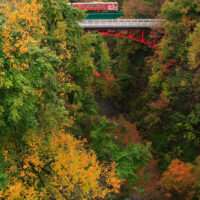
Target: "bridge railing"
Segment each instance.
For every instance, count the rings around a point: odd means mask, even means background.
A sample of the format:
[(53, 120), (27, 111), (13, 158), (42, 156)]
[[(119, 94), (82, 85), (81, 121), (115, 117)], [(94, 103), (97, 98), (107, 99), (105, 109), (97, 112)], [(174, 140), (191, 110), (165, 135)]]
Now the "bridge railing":
[(78, 24), (84, 28), (109, 28), (107, 27), (114, 28), (128, 28), (141, 27), (148, 28), (159, 25), (161, 23), (165, 20), (161, 19), (103, 19), (101, 20), (83, 20), (82, 22), (78, 22), (80, 23)]
[(91, 23), (96, 22), (96, 23), (101, 22), (161, 22), (165, 20), (162, 19), (97, 19), (93, 20), (83, 20), (83, 22)]

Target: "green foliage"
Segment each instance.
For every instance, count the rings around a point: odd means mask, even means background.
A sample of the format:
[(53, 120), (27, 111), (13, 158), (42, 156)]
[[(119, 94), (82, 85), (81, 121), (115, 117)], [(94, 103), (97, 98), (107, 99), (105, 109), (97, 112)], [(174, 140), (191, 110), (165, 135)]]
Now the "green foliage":
[(82, 20), (85, 16), (83, 12), (77, 9), (70, 6), (66, 5), (65, 1), (60, 0), (58, 1), (42, 0), (40, 1), (43, 5), (42, 15), (45, 22), (47, 34), (42, 44), (48, 44), (49, 48), (51, 48), (62, 61), (61, 66), (55, 68), (59, 75), (60, 94), (61, 94), (66, 108), (69, 110), (69, 114), (75, 119), (75, 124), (72, 130), (77, 133), (82, 132), (81, 127), (83, 127), (86, 122), (87, 117), (90, 122), (90, 118), (97, 114), (97, 108), (94, 101), (92, 92), (93, 74), (92, 67), (93, 69), (93, 61), (91, 57), (92, 51), (92, 46), (90, 45), (90, 41), (88, 37), (84, 35), (82, 29), (78, 26), (77, 20)]
[(5, 188), (8, 182), (8, 177), (6, 173), (6, 168), (5, 161), (1, 150), (0, 152), (0, 188)]
[[(40, 48), (36, 42), (33, 42), (31, 47), (26, 54), (16, 56), (18, 60), (22, 59), (23, 60), (25, 59), (29, 61), (29, 68), (21, 71), (13, 68), (9, 66), (10, 59), (4, 55), (3, 50), (3, 42), (1, 39), (0, 44), (1, 42), (0, 54), (2, 55), (1, 60), (1, 72), (0, 95), (1, 96), (0, 103), (0, 130), (1, 128), (0, 136), (6, 136), (10, 134), (18, 137), (22, 135), (29, 130), (41, 125), (42, 127), (41, 120), (39, 114), (46, 110), (48, 106), (43, 106), (44, 104), (48, 105), (54, 109), (48, 111), (54, 121), (56, 121), (54, 113), (57, 109), (59, 110), (61, 106), (54, 107), (56, 101), (59, 105), (59, 101), (56, 96), (58, 89), (56, 78), (56, 74), (54, 70), (55, 65), (59, 66), (61, 62), (51, 51), (45, 48)], [(51, 125), (49, 121), (45, 119), (46, 125), (47, 126)]]
[[(192, 162), (200, 152), (200, 148), (199, 141), (200, 137), (199, 132), (199, 93), (200, 89), (199, 84), (199, 78), (200, 76), (198, 68), (200, 63), (199, 58), (199, 24), (200, 20), (199, 5), (199, 1), (179, 0), (165, 1), (161, 9), (161, 14), (159, 17), (165, 19), (164, 34), (159, 44), (159, 48), (154, 57), (144, 60), (144, 57), (152, 55), (151, 51), (146, 47), (128, 40), (111, 38), (107, 39), (109, 49), (112, 60), (112, 71), (116, 78), (119, 90), (112, 99), (116, 106), (121, 112), (126, 113), (126, 117), (132, 121), (136, 121), (138, 129), (142, 134), (144, 138), (150, 140), (153, 146), (152, 150), (155, 156), (160, 159), (162, 165), (162, 169), (166, 169), (172, 159), (179, 158), (186, 162)], [(136, 14), (142, 14), (143, 10), (136, 6), (137, 11)], [(148, 9), (155, 3), (155, 1), (149, 1)], [(147, 5), (144, 0), (141, 5)], [(131, 5), (131, 0), (127, 5)]]
[[(48, 163), (46, 155), (54, 155), (46, 147), (48, 143), (47, 138), (51, 136), (50, 128), (55, 127), (71, 133), (77, 137), (87, 138), (91, 147), (95, 152), (99, 160), (106, 163), (117, 162), (116, 170), (121, 178), (127, 180), (133, 187), (137, 187), (137, 173), (139, 169), (145, 166), (150, 158), (150, 144), (145, 145), (123, 144), (116, 136), (114, 124), (108, 120), (99, 116), (99, 108), (95, 99), (109, 97), (118, 109), (131, 121), (135, 122), (144, 139), (151, 141), (153, 154), (160, 159), (162, 169), (166, 169), (173, 158), (179, 158), (186, 162), (193, 162), (200, 152), (200, 106), (199, 102), (200, 96), (199, 72), (200, 56), (199, 40), (200, 28), (200, 5), (198, 0), (191, 1), (183, 0), (166, 1), (161, 10), (162, 17), (166, 19), (165, 33), (159, 45), (158, 55), (153, 56), (153, 51), (148, 47), (131, 40), (116, 38), (105, 38), (97, 34), (84, 34), (77, 22), (85, 18), (85, 13), (67, 5), (65, 0), (38, 0), (43, 6), (40, 12), (46, 30), (45, 34), (30, 32), (31, 38), (27, 52), (20, 54), (17, 50), (11, 55), (15, 55), (14, 62), (21, 63), (20, 67), (28, 63), (28, 67), (19, 70), (11, 67), (11, 57), (5, 57), (5, 35), (7, 17), (1, 16), (0, 25), (1, 32), (0, 37), (0, 132), (1, 139), (0, 148), (0, 187), (5, 188), (11, 175), (7, 175), (7, 165), (5, 158), (6, 141), (14, 144), (9, 153), (19, 169), (23, 167), (25, 161), (19, 161), (21, 156), (38, 156), (37, 152), (29, 155), (26, 151), (27, 146), (22, 139), (29, 134), (28, 143), (30, 138), (34, 139), (35, 130), (43, 129), (45, 133), (42, 137), (38, 133), (39, 150), (41, 157), (38, 162), (47, 160), (44, 166)], [(148, 17), (156, 14), (161, 3), (154, 0), (148, 1), (144, 0), (136, 11), (136, 16)], [(50, 173), (45, 171), (45, 167), (38, 173), (44, 178), (49, 177), (47, 184), (52, 183)], [(20, 35), (12, 30), (10, 35), (14, 39), (10, 42), (11, 47), (15, 45)], [(62, 148), (66, 150), (64, 145), (60, 145), (61, 140), (58, 139), (57, 151)], [(28, 28), (19, 20), (17, 25), (24, 29)], [(95, 77), (95, 69), (100, 75)], [(44, 183), (40, 180), (39, 187)], [(28, 167), (35, 173), (31, 166)], [(168, 71), (162, 70), (167, 67)]]
[(138, 169), (145, 165), (148, 161), (150, 158), (149, 150), (150, 144), (147, 144), (146, 147), (145, 147), (141, 145), (136, 145), (132, 144), (124, 145), (117, 142), (114, 138), (109, 132), (113, 129), (111, 124), (104, 118), (100, 123), (96, 124), (95, 129), (90, 133), (91, 139), (92, 148), (94, 149), (98, 156), (100, 160), (111, 162), (113, 161), (117, 163), (117, 165), (116, 169), (119, 174), (121, 178), (123, 178), (127, 179), (132, 186), (136, 187), (137, 177), (136, 173)]
[[(198, 3), (194, 1), (192, 2), (188, 0), (182, 0), (184, 1), (176, 0), (175, 0), (171, 2), (167, 1), (163, 6), (161, 10), (163, 16), (168, 22), (166, 26), (166, 30), (168, 34), (167, 40), (162, 40), (160, 45), (161, 45), (162, 52), (161, 50), (161, 56), (162, 58), (166, 58), (177, 59), (178, 61), (187, 62), (188, 43), (186, 38), (187, 38), (190, 33), (192, 29), (194, 29), (196, 23), (200, 20), (198, 16), (199, 16), (199, 11), (195, 9), (198, 7)], [(163, 51), (167, 51), (168, 49), (168, 55), (162, 54)]]

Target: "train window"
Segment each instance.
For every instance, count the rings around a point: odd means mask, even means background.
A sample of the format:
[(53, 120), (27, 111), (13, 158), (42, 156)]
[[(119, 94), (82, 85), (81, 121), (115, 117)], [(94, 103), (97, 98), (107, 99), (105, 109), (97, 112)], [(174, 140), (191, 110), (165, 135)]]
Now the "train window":
[(105, 8), (105, 5), (102, 5), (103, 8)]
[(84, 5), (81, 5), (82, 8), (84, 8)]
[(89, 6), (92, 8), (92, 5)]
[(89, 5), (87, 5), (87, 8), (89, 8)]
[(94, 5), (94, 8), (96, 8), (96, 5)]
[(102, 5), (98, 5), (98, 8), (102, 7), (100, 6)]

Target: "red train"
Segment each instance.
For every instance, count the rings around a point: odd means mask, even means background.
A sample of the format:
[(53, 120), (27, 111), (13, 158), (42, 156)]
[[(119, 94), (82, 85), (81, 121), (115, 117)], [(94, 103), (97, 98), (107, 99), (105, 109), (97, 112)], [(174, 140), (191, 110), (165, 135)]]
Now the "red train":
[(118, 2), (78, 2), (74, 3), (67, 3), (67, 4), (80, 9), (82, 10), (91, 11), (118, 11)]

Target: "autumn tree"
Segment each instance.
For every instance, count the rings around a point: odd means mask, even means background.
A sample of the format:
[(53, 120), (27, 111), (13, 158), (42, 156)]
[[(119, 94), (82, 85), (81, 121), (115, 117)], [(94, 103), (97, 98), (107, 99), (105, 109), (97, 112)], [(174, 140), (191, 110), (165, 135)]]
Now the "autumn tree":
[[(84, 14), (80, 11), (67, 5), (65, 1), (60, 0), (54, 1), (37, 1), (18, 1), (11, 4), (7, 4), (2, 7), (1, 36), (1, 47), (0, 51), (2, 55), (1, 62), (1, 88), (0, 93), (2, 97), (0, 101), (0, 122), (2, 139), (0, 145), (0, 164), (1, 168), (0, 172), (1, 198), (8, 199), (100, 199), (111, 198), (112, 194), (119, 191), (121, 181), (117, 177), (127, 178), (130, 173), (134, 187), (136, 183), (135, 171), (146, 163), (148, 156), (148, 147), (130, 145), (121, 147), (113, 138), (109, 130), (101, 130), (104, 122), (98, 114), (98, 108), (94, 97), (95, 91), (99, 91), (98, 84), (106, 88), (113, 79), (110, 73), (108, 52), (101, 36), (83, 35), (83, 30), (78, 26), (77, 21), (83, 18)], [(69, 132), (76, 136), (89, 137), (90, 145), (84, 151), (83, 144), (64, 132)], [(104, 152), (97, 152), (108, 137), (113, 146), (106, 145), (109, 153), (105, 160), (100, 158)], [(95, 82), (94, 70), (97, 67), (102, 76)], [(97, 128), (98, 137), (102, 134), (103, 141), (94, 139), (93, 134)], [(107, 164), (102, 165), (97, 162), (96, 157)], [(112, 154), (113, 147), (117, 149), (117, 155)], [(69, 141), (76, 146), (71, 147), (66, 143)], [(125, 167), (126, 157), (130, 160)], [(92, 146), (96, 152), (88, 150)], [(59, 130), (64, 123), (63, 131)], [(71, 170), (71, 174), (67, 174), (68, 170)], [(69, 125), (70, 120), (75, 122)], [(106, 78), (107, 84), (103, 83)], [(116, 168), (120, 164), (119, 170)], [(138, 163), (133, 161), (137, 159)], [(103, 60), (106, 55), (107, 59)]]
[(111, 163), (110, 165), (100, 164), (97, 160), (95, 153), (86, 146), (86, 141), (77, 140), (71, 135), (65, 133), (63, 129), (59, 130), (53, 129), (47, 132), (45, 131), (31, 132), (23, 138), (25, 145), (19, 147), (16, 143), (18, 151), (13, 151), (16, 146), (11, 141), (7, 140), (3, 147), (3, 154), (8, 165), (7, 174), (9, 178), (8, 184), (6, 188), (2, 188), (0, 193), (1, 198), (8, 200), (25, 199), (72, 199), (106, 199), (111, 195), (119, 192), (121, 181), (118, 177), (115, 171), (116, 163)]
[(186, 200), (199, 199), (200, 197), (198, 194), (200, 173), (198, 166), (196, 166), (190, 163), (185, 163), (179, 160), (180, 159), (175, 159), (174, 161), (173, 159), (167, 170), (163, 174), (163, 176), (161, 180), (161, 183), (167, 190), (166, 196), (170, 198), (168, 199)]

